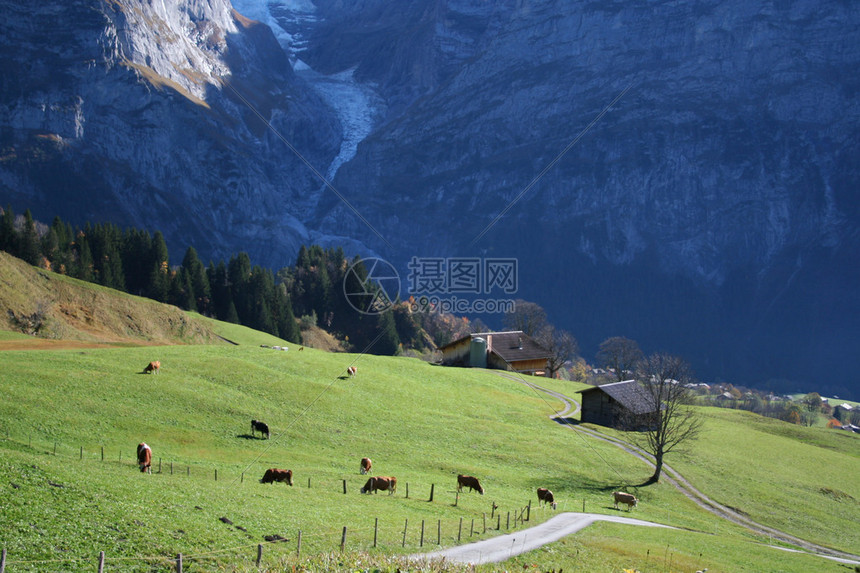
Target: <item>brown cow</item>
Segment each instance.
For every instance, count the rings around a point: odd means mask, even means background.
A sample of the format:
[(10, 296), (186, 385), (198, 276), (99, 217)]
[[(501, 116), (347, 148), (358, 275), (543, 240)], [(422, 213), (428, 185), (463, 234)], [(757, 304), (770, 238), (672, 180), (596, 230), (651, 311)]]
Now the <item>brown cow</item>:
[(480, 484), (478, 479), (472, 476), (458, 475), (457, 479), (458, 481), (458, 487), (457, 492), (461, 491), (463, 487), (469, 487), (471, 491), (478, 491), (482, 496), (484, 493), (484, 489)]
[(145, 443), (140, 443), (137, 447), (137, 458), (141, 473), (147, 473), (151, 474), (151, 466), (152, 452), (150, 447)]
[(618, 503), (628, 504), (628, 511), (630, 511), (632, 507), (636, 506), (638, 502), (637, 498), (631, 494), (617, 491), (613, 492), (615, 508), (618, 509)]
[(365, 457), (360, 460), (360, 474), (363, 475), (368, 474), (372, 467), (372, 463), (370, 459)]
[(389, 477), (377, 476), (369, 478), (364, 487), (360, 488), (360, 493), (375, 493), (379, 490), (385, 491), (388, 490), (390, 495), (396, 492), (397, 482), (396, 477)]
[(554, 499), (554, 496), (552, 492), (546, 488), (537, 488), (537, 494), (539, 501), (539, 506), (543, 502), (551, 505), (553, 510), (556, 510), (557, 504)]
[(144, 368), (143, 373), (153, 373), (158, 374), (160, 367), (160, 361), (152, 361)]
[(293, 486), (292, 470), (287, 470), (271, 468), (267, 469), (263, 477), (260, 481), (260, 483), (286, 482), (289, 486)]

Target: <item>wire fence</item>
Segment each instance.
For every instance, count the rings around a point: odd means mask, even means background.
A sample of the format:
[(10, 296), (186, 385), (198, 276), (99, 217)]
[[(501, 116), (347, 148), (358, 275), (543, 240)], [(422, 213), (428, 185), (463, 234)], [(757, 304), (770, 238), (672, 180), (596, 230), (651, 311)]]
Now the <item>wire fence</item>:
[[(376, 549), (395, 551), (419, 551), (430, 545), (433, 549), (460, 544), (487, 533), (515, 530), (539, 516), (529, 500), (520, 506), (504, 511), (491, 501), (489, 511), (453, 519), (405, 519), (400, 523), (372, 518), (372, 525), (346, 525), (315, 532), (298, 529), (292, 537), (273, 535), (263, 543), (257, 542), (191, 554), (161, 555), (133, 557), (112, 557), (101, 551), (92, 558), (69, 557), (53, 559), (14, 559), (4, 547), (0, 561), (0, 573), (17, 566), (25, 568), (51, 569), (60, 564), (74, 565), (76, 570), (96, 570), (101, 573), (107, 567), (119, 568), (120, 564), (137, 562), (180, 572), (190, 562), (207, 562), (232, 554), (233, 558), (259, 566), (265, 554), (272, 553), (279, 556), (289, 554), (302, 555), (303, 546), (311, 545), (314, 551), (358, 551)], [(0, 438), (26, 447), (36, 454), (78, 459), (87, 462), (118, 462), (137, 467), (136, 455), (129, 449), (107, 449), (103, 446), (93, 447), (71, 446), (56, 440), (44, 440), (30, 432), (26, 437), (11, 437), (7, 428), (0, 431)], [(243, 473), (209, 467), (205, 468), (159, 457), (152, 460), (152, 472), (167, 476), (174, 475), (193, 479), (234, 480), (241, 483), (252, 477)], [(406, 483), (398, 485), (398, 494), (403, 493), (405, 498), (431, 502), (444, 495), (456, 508), (459, 504), (461, 492), (448, 490), (438, 493), (435, 484), (426, 485)], [(333, 493), (346, 494), (352, 489), (346, 480), (313, 480), (309, 477), (306, 482), (295, 483), (299, 487), (326, 489)], [(362, 476), (358, 480), (363, 485), (369, 476)]]

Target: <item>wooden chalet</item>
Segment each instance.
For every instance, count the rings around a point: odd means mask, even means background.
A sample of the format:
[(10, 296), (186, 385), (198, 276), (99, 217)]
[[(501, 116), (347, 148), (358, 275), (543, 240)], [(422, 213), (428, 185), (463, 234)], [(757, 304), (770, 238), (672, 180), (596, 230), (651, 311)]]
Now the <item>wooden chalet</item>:
[(439, 348), (442, 353), (442, 364), (449, 366), (489, 368), (518, 372), (531, 375), (546, 376), (548, 371), (547, 364), (550, 352), (521, 331), (509, 331), (505, 332), (496, 332), (474, 333), (459, 339)]
[(618, 428), (629, 426), (632, 420), (639, 420), (643, 425), (647, 425), (648, 415), (656, 411), (651, 396), (634, 380), (618, 382), (606, 384), (578, 391), (582, 394), (581, 411), (581, 422), (586, 423), (592, 423), (604, 426)]

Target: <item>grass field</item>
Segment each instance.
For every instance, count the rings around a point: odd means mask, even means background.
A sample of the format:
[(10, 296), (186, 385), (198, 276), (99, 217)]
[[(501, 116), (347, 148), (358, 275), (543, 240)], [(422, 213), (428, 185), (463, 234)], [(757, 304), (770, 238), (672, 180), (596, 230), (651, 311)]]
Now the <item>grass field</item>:
[[(616, 513), (610, 501), (613, 489), (643, 482), (651, 472), (643, 464), (613, 446), (585, 437), (548, 419), (559, 403), (490, 371), (442, 368), (418, 360), (261, 348), (272, 339), (233, 325), (218, 333), (240, 345), (200, 345), (2, 352), (4, 399), (0, 405), (0, 485), (3, 489), (0, 542), (8, 550), (9, 570), (78, 570), (102, 550), (123, 570), (167, 570), (178, 552), (186, 556), (186, 570), (255, 570), (256, 546), (268, 535), (279, 535), (291, 541), (266, 546), (264, 563), (276, 568), (300, 566), (304, 559), (323, 560), (306, 570), (317, 570), (326, 559), (343, 559), (344, 565), (435, 548), (440, 526), (442, 546), (493, 535), (497, 523), (505, 531), (509, 512), (516, 515), (532, 500), (531, 523), (548, 518), (550, 511), (536, 508), (535, 487), (552, 488), (562, 510)], [(705, 409), (706, 429), (694, 453), (668, 459), (703, 491), (767, 524), (850, 552), (860, 546), (857, 529), (845, 526), (860, 519), (857, 490), (860, 471), (859, 441), (846, 434), (790, 426), (736, 412)], [(696, 571), (773, 571), (846, 570), (824, 559), (764, 548), (768, 541), (705, 513), (665, 483), (633, 490), (641, 500), (634, 516), (683, 528), (669, 533), (603, 523), (544, 549), (513, 559), (506, 569), (530, 567), (588, 571)], [(374, 474), (398, 476), (397, 495), (361, 496), (357, 462), (364, 455), (374, 459)], [(140, 440), (153, 446), (155, 473), (140, 475), (131, 458)], [(293, 469), (295, 487), (256, 483), (268, 466)], [(479, 476), (488, 493), (454, 495), (457, 472)], [(250, 437), (250, 419), (266, 420), (273, 432), (270, 441)], [(160, 375), (141, 375), (142, 366), (154, 358), (163, 362)], [(359, 375), (347, 379), (343, 370), (355, 360)], [(575, 384), (547, 381), (572, 395)], [(346, 554), (339, 551), (344, 526), (347, 530)], [(299, 529), (304, 557), (295, 557)], [(377, 547), (373, 547), (374, 523), (378, 518)], [(422, 521), (425, 527), (424, 546), (419, 548)]]
[[(0, 546), (7, 551), (7, 571), (95, 571), (99, 551), (105, 551), (108, 571), (173, 571), (177, 554), (184, 555), (185, 571), (256, 571), (257, 545), (265, 544), (261, 569), (276, 571), (494, 571), (498, 570), (637, 571), (846, 571), (854, 566), (770, 547), (771, 541), (705, 512), (666, 483), (637, 488), (651, 473), (650, 467), (615, 446), (550, 420), (562, 403), (513, 380), (485, 370), (444, 368), (415, 359), (330, 353), (293, 346), (286, 352), (260, 346), (286, 345), (272, 336), (35, 269), (0, 253), (0, 307), (19, 317), (44, 315), (46, 327), (35, 336), (0, 330)], [(702, 408), (704, 431), (693, 447), (666, 460), (704, 493), (766, 525), (845, 551), (860, 553), (860, 440), (855, 435), (818, 428), (803, 428), (733, 410)], [(677, 527), (671, 531), (603, 523), (497, 566), (425, 568), (402, 561), (402, 556), (518, 530), (549, 518), (551, 510), (536, 507), (535, 488), (552, 488), (561, 510), (616, 514), (610, 492), (625, 486), (642, 500), (632, 516)], [(397, 494), (360, 495), (359, 459), (366, 455), (374, 460), (373, 474), (398, 477)], [(134, 462), (135, 447), (143, 440), (154, 448), (154, 474), (140, 474)], [(458, 472), (479, 476), (487, 494), (454, 494)], [(257, 483), (268, 467), (293, 469), (295, 485)], [(540, 384), (574, 397), (581, 384), (537, 378)], [(272, 432), (270, 441), (251, 435), (250, 419), (267, 421)], [(162, 361), (160, 375), (141, 374), (150, 360)], [(349, 364), (359, 367), (355, 379), (344, 376)], [(518, 521), (532, 501), (528, 524)], [(268, 543), (264, 538), (277, 535), (287, 541)]]

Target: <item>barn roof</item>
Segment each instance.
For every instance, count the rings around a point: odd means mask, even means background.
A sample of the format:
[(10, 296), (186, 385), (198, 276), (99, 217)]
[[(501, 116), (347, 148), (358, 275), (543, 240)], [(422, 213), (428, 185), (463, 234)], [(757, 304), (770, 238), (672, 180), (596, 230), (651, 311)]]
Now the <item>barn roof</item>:
[(496, 332), (474, 333), (463, 337), (439, 348), (440, 350), (457, 345), (467, 340), (479, 337), (488, 339), (488, 350), (502, 358), (505, 362), (510, 363), (524, 360), (545, 359), (551, 357), (551, 352), (542, 346), (531, 337), (520, 331), (507, 331), (505, 332)]
[(625, 408), (634, 414), (643, 414), (655, 411), (652, 397), (645, 391), (639, 383), (633, 380), (619, 382), (606, 384), (578, 391), (579, 393), (602, 392), (608, 395)]

